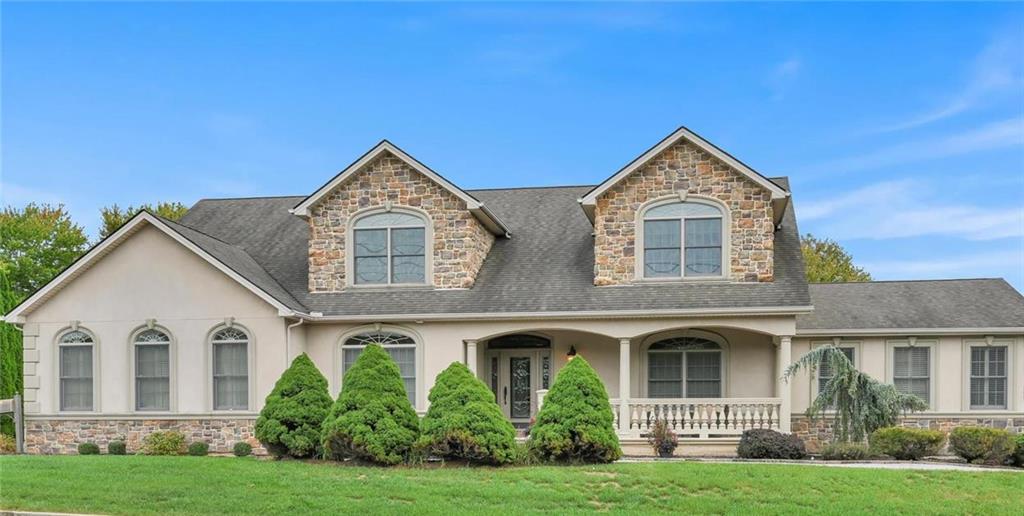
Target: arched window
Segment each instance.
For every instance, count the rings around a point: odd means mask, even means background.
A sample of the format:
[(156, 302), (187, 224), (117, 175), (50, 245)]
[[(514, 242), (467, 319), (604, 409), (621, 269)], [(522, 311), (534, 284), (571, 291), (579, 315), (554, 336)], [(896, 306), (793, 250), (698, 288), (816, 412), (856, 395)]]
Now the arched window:
[(710, 340), (696, 337), (677, 337), (657, 341), (648, 348), (648, 395), (652, 398), (717, 398), (722, 396), (722, 349), (720, 345)]
[(59, 340), (59, 375), (60, 411), (91, 411), (94, 407), (94, 341), (91, 335), (83, 331), (76, 329), (63, 334)]
[(342, 351), (342, 376), (346, 373), (366, 346), (372, 344), (377, 344), (383, 347), (398, 366), (410, 401), (415, 407), (416, 401), (416, 342), (413, 338), (403, 334), (387, 331), (377, 331), (358, 334), (348, 338), (343, 342)]
[(142, 411), (150, 410), (163, 411), (170, 410), (170, 351), (171, 337), (166, 333), (157, 329), (147, 329), (136, 334), (133, 340), (135, 364), (135, 409)]
[(725, 269), (723, 251), (723, 214), (721, 208), (709, 203), (688, 201), (660, 204), (646, 210), (643, 215), (643, 268), (642, 273), (644, 278), (706, 277), (723, 276)]
[(353, 226), (354, 255), (353, 260), (353, 282), (358, 285), (387, 284), (423, 284), (427, 282), (426, 273), (426, 221), (422, 216), (406, 211), (388, 211), (368, 215), (357, 218)]
[(213, 406), (214, 410), (247, 410), (249, 406), (248, 352), (249, 338), (248, 334), (240, 328), (234, 327), (227, 327), (214, 333), (211, 339), (212, 351), (212, 362)]

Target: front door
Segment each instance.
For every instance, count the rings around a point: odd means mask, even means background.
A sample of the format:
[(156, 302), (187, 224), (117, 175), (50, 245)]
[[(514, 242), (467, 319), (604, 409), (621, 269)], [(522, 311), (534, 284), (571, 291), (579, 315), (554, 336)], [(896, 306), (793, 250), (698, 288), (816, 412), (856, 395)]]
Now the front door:
[(492, 350), (488, 361), (490, 370), (491, 386), (495, 393), (496, 400), (506, 416), (515, 423), (529, 423), (536, 411), (536, 391), (548, 387), (550, 371), (550, 350), (525, 349), (527, 350)]

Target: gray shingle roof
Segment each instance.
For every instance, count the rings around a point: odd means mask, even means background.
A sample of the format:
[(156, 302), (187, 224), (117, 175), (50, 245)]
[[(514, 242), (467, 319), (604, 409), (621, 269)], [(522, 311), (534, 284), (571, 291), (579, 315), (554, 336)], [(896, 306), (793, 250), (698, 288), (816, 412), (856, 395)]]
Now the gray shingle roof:
[(811, 314), (799, 315), (797, 319), (798, 330), (832, 329), (975, 328), (1024, 327), (1024, 297), (1003, 279), (964, 279), (960, 280), (888, 281), (857, 283), (810, 284), (810, 291), (815, 309)]
[[(593, 229), (577, 201), (591, 186), (469, 191), (507, 224), (514, 237), (497, 239), (482, 267), (473, 288), (465, 290), (402, 289), (367, 289), (327, 294), (309, 294), (307, 286), (307, 250), (308, 228), (305, 221), (287, 212), (304, 197), (201, 200), (181, 219), (182, 224), (243, 251), (306, 310), (322, 312), (326, 315), (368, 315), (614, 311), (802, 307), (811, 304), (804, 276), (795, 217), (790, 203), (776, 236), (775, 282), (767, 283), (718, 283), (639, 285), (597, 288), (593, 284)], [(785, 178), (773, 180), (785, 186)]]

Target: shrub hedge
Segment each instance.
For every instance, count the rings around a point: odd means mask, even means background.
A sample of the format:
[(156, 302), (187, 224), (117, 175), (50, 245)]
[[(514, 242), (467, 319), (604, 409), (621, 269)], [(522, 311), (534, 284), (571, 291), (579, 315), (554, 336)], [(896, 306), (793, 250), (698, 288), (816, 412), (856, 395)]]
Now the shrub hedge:
[(791, 434), (785, 434), (769, 429), (751, 429), (743, 432), (737, 450), (737, 455), (742, 458), (761, 459), (805, 459), (807, 455), (804, 442), (798, 436)]
[(115, 440), (109, 442), (107, 446), (108, 454), (113, 455), (126, 455), (127, 449), (125, 441), (121, 440)]
[(880, 429), (872, 433), (869, 439), (870, 447), (873, 452), (890, 456), (898, 460), (919, 460), (926, 456), (938, 454), (945, 440), (945, 435), (940, 431), (912, 428), (889, 427)]
[(609, 462), (619, 459), (622, 454), (614, 427), (614, 417), (606, 390), (600, 378), (583, 357), (575, 356), (558, 373), (546, 397), (530, 433), (529, 444), (532, 451), (540, 460), (597, 463)]
[(449, 459), (460, 459), (478, 463), (503, 464), (512, 462), (516, 458), (515, 430), (496, 402), (493, 392), (462, 363), (456, 361), (438, 375), (429, 395), (430, 405), (427, 413), (421, 423), (421, 435), (415, 447), (426, 454)]
[(248, 456), (252, 454), (252, 446), (247, 442), (243, 441), (239, 441), (234, 444), (233, 449), (233, 454), (237, 457), (244, 457)]
[(323, 454), (328, 458), (336, 460), (354, 458), (392, 465), (406, 460), (419, 434), (419, 419), (408, 398), (398, 367), (383, 348), (373, 343), (366, 347), (345, 375), (342, 390), (324, 422), (322, 433)]
[(320, 436), (321, 426), (332, 404), (332, 400), (329, 394), (327, 380), (304, 352), (294, 359), (290, 366), (277, 381), (265, 404), (255, 425), (255, 436), (272, 455), (279, 458), (286, 455), (301, 458), (317, 455), (320, 447)]
[(89, 442), (84, 443), (80, 443), (77, 448), (79, 455), (100, 455), (100, 450), (99, 446), (95, 443)]
[(1021, 433), (1016, 436), (1015, 441), (1015, 445), (1014, 462), (1016, 466), (1020, 467), (1024, 467), (1024, 433)]
[(950, 433), (949, 438), (950, 449), (959, 456), (972, 463), (999, 465), (1007, 463), (1011, 458), (1015, 450), (1014, 436), (1008, 430), (985, 427), (957, 427)]
[(820, 455), (823, 460), (864, 460), (870, 457), (870, 453), (869, 449), (866, 445), (861, 443), (841, 442), (834, 442), (826, 445), (820, 450)]
[(187, 451), (188, 455), (193, 456), (204, 456), (208, 455), (209, 451), (209, 445), (205, 442), (201, 441), (197, 441), (189, 444)]
[(177, 431), (163, 431), (161, 432), (154, 432), (146, 436), (143, 440), (141, 452), (146, 455), (180, 455), (184, 453), (186, 448), (184, 435)]

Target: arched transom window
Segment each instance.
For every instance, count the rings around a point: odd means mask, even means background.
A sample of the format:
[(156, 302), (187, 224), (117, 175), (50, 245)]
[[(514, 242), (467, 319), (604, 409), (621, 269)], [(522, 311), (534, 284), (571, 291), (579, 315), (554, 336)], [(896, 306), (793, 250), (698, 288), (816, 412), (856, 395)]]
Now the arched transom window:
[(354, 283), (358, 285), (377, 284), (426, 284), (426, 222), (422, 216), (398, 210), (367, 215), (357, 219), (354, 224), (354, 256), (353, 260), (354, 274)]
[(211, 338), (212, 350), (212, 358), (213, 406), (214, 410), (247, 410), (249, 405), (248, 353), (249, 337), (245, 331), (236, 327), (228, 327), (215, 332)]
[(689, 201), (657, 205), (645, 211), (643, 218), (643, 278), (700, 277), (724, 276), (723, 235), (723, 214), (720, 208), (711, 204)]
[(93, 411), (94, 342), (92, 336), (82, 331), (74, 330), (63, 334), (59, 340), (59, 375), (60, 407), (61, 411)]
[(170, 409), (170, 350), (171, 338), (165, 333), (157, 329), (148, 329), (137, 333), (133, 341), (135, 361), (135, 410), (160, 410), (165, 411)]
[(722, 351), (720, 345), (707, 339), (692, 337), (677, 337), (657, 341), (648, 348), (648, 395), (652, 398), (717, 398), (722, 396)]
[(385, 349), (398, 366), (410, 401), (415, 407), (416, 399), (416, 342), (413, 338), (403, 334), (387, 331), (377, 331), (358, 334), (346, 339), (343, 344), (342, 371), (343, 376), (355, 362), (359, 355), (366, 346), (372, 344), (377, 344)]

